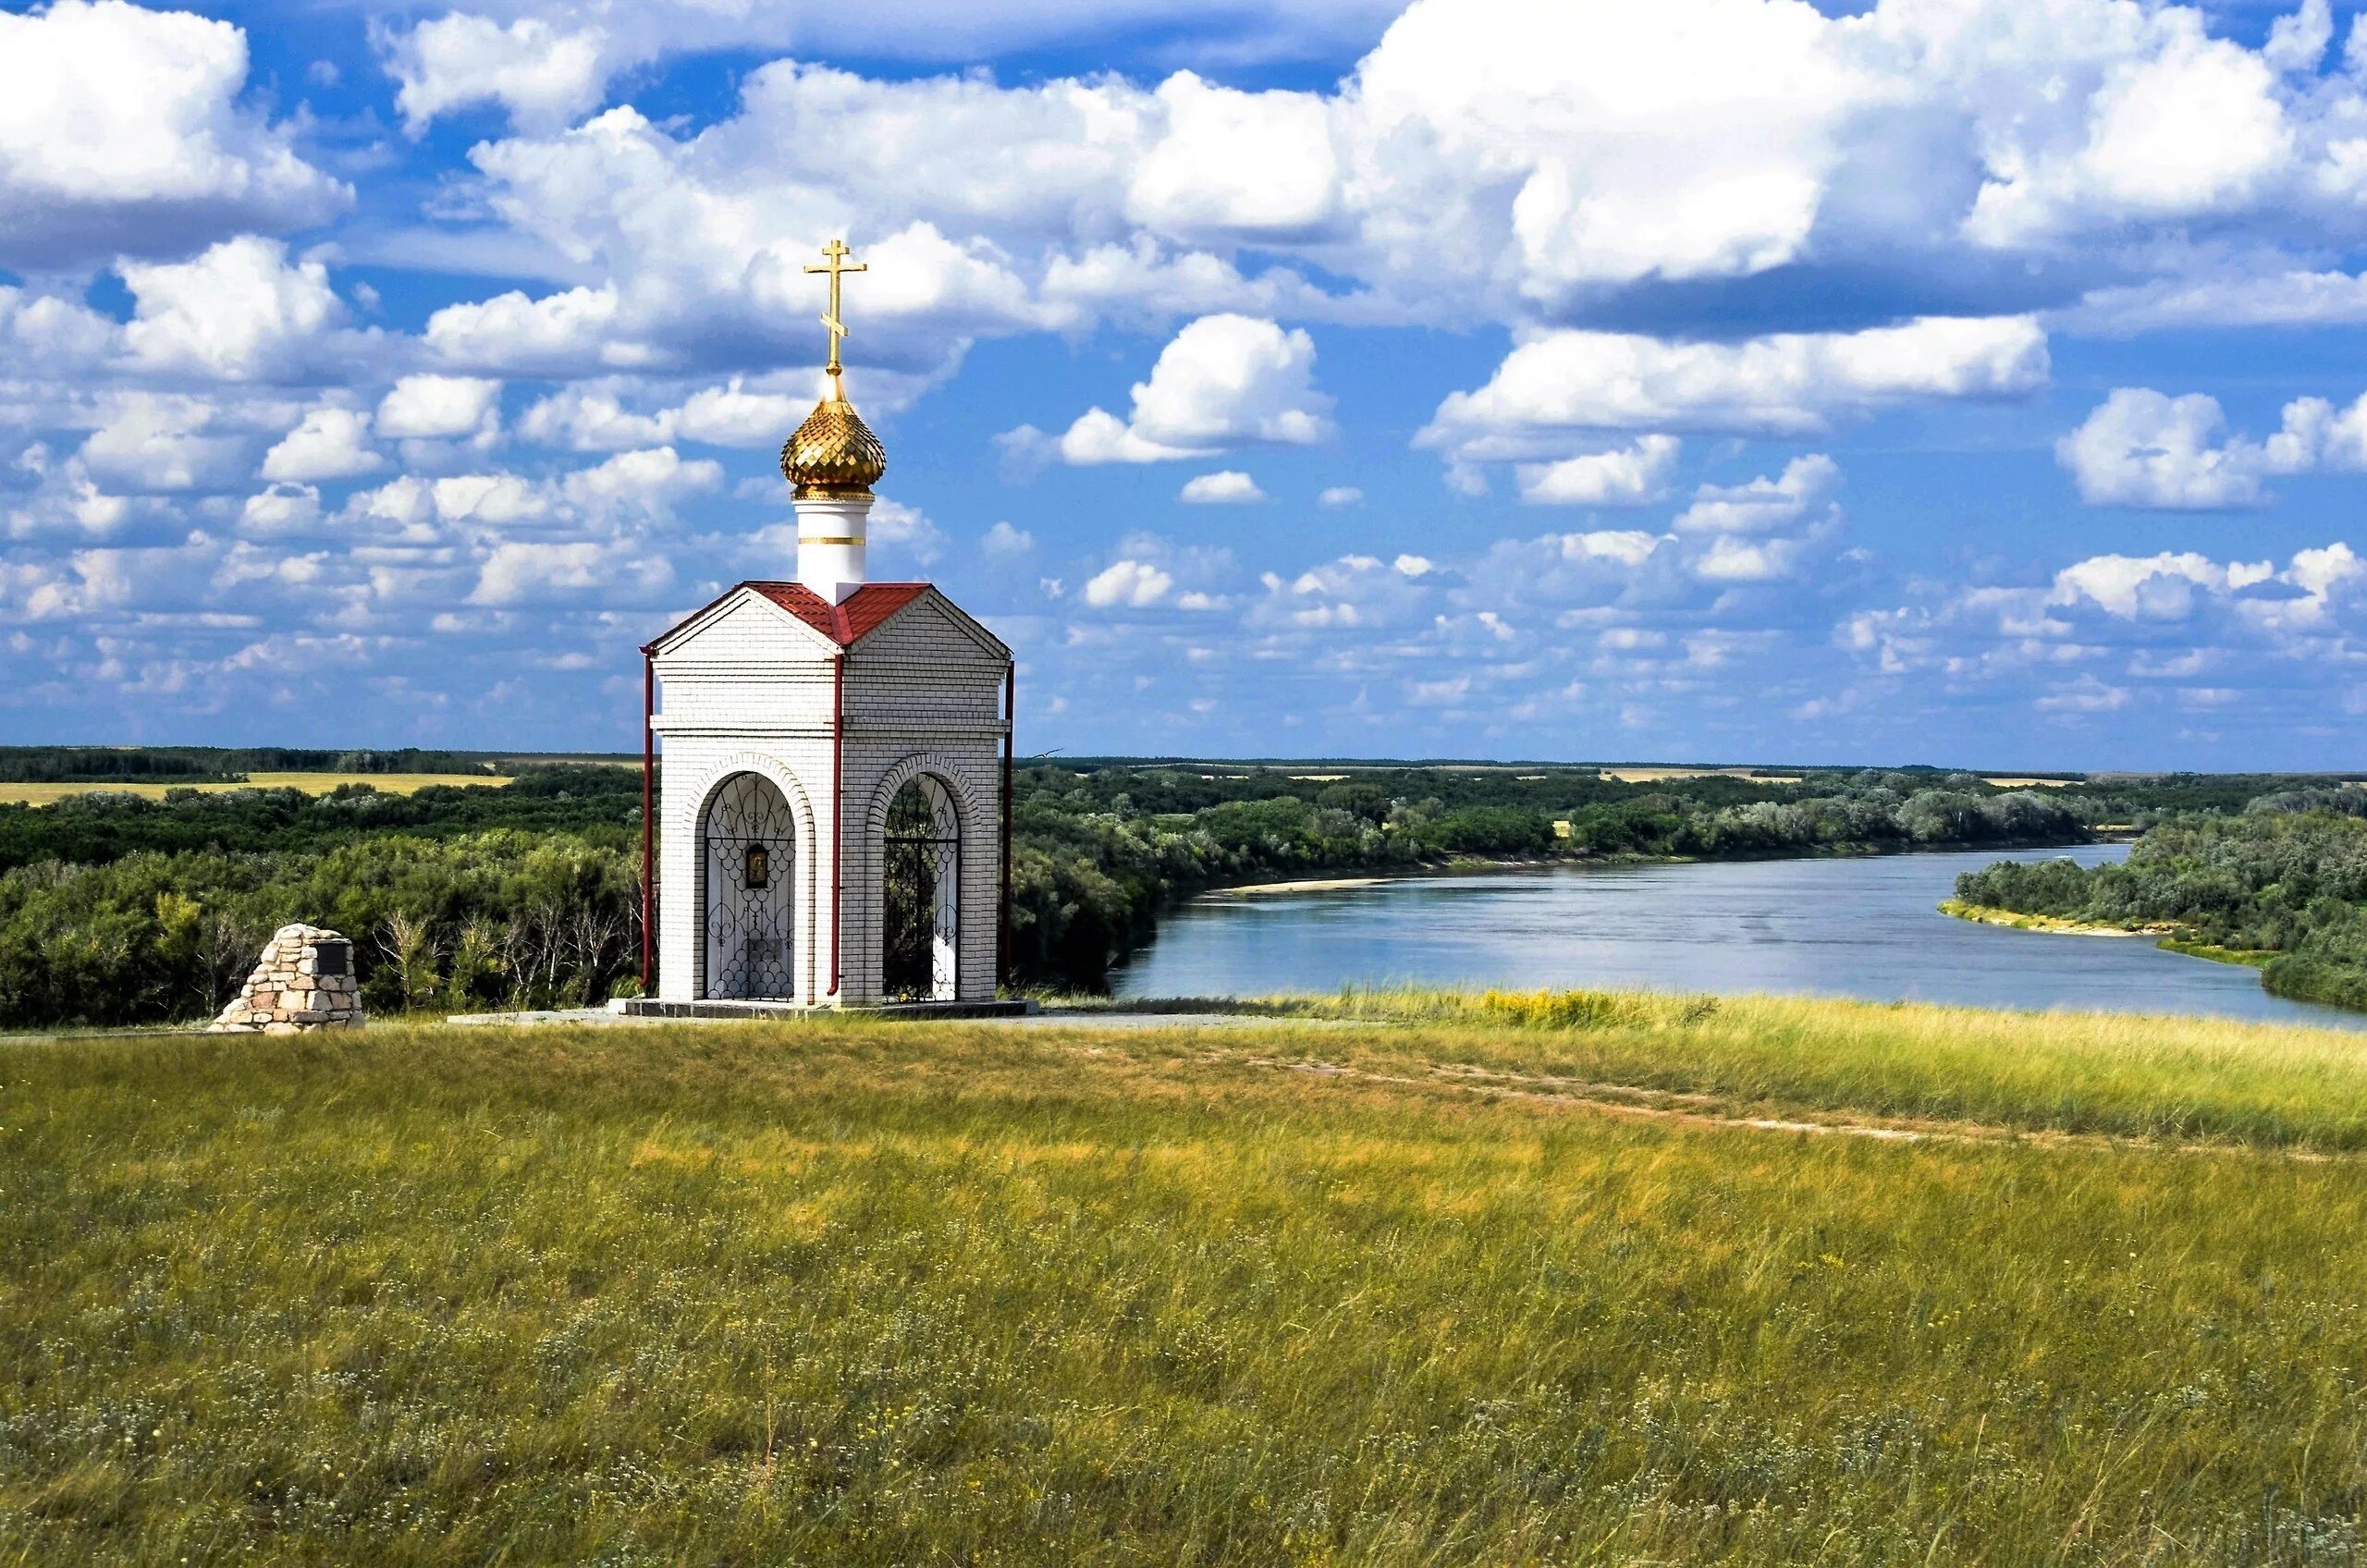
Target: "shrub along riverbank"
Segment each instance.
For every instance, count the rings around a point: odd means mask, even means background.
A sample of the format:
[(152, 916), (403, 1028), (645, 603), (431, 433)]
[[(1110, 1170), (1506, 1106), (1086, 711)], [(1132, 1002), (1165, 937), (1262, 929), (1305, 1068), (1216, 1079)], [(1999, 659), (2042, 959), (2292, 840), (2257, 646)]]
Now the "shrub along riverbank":
[(2260, 798), (2239, 815), (2180, 815), (2150, 828), (2132, 846), (2127, 863), (2083, 868), (2066, 861), (2005, 863), (1958, 878), (1957, 899), (1970, 905), (2089, 925), (2169, 930), (2165, 945), (2258, 964), (2264, 987), (2280, 996), (2367, 1010), (2367, 790), (2280, 791)]
[[(2355, 1280), (2367, 1233), (2367, 1072), (2349, 1037), (2205, 1021), (2043, 1018), (1812, 1002), (1380, 998), (1389, 1025), (1109, 1030), (871, 1023), (502, 1031), (390, 1027), (338, 1039), (20, 1045), (0, 1062), (0, 1559), (14, 1563), (1189, 1562), (2336, 1563), (2367, 1547), (2367, 1331)], [(1922, 1143), (1753, 1129), (1723, 1117), (1812, 1122), (1867, 1114), (1972, 1118), (2027, 1136), (1929, 1124)]]
[[(227, 1000), (271, 929), (300, 918), (353, 936), (365, 1003), (374, 1011), (570, 1006), (602, 1000), (637, 975), (640, 944), (638, 772), (611, 766), (527, 766), (502, 790), (423, 789), (406, 797), (350, 784), (316, 797), (288, 789), (177, 793), (158, 802), (97, 792), (44, 807), (0, 806), (0, 1027), (154, 1023), (207, 1017)], [(1839, 773), (1787, 784), (1723, 777), (1627, 786), (1587, 769), (1380, 768), (1318, 775), (1206, 766), (1026, 769), (1017, 777), (1012, 961), (1021, 985), (1091, 989), (1152, 933), (1165, 903), (1206, 888), (1334, 873), (1405, 871), (1471, 859), (1727, 856), (1872, 851), (1952, 845), (2067, 843), (2140, 806), (2079, 792), (1996, 790), (1965, 775)]]

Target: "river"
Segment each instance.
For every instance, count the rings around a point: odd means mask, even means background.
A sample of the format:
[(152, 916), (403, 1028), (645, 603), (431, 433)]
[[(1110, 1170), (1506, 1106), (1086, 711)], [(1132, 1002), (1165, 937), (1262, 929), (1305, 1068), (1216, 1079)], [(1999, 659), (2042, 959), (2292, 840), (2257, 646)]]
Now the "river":
[(1362, 887), (1266, 895), (1207, 894), (1169, 912), (1155, 940), (1111, 976), (1119, 997), (1239, 996), (1331, 990), (1351, 983), (1795, 994), (2023, 1009), (2172, 1012), (2367, 1028), (2367, 1016), (2270, 996), (2251, 970), (2161, 951), (2146, 939), (2070, 937), (1982, 925), (1937, 913), (1959, 873), (2001, 860), (2068, 856), (2087, 865), (2124, 857), (2125, 845), (2055, 850), (1509, 870), (1467, 876), (1410, 877)]

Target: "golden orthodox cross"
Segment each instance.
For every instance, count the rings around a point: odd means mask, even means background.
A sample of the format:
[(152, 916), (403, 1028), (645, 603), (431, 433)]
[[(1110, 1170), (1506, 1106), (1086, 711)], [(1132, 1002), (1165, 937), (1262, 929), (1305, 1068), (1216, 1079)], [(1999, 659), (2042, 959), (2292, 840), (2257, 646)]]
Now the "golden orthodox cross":
[(822, 249), (828, 260), (827, 264), (804, 266), (807, 274), (829, 274), (828, 311), (819, 318), (830, 334), (830, 349), (827, 372), (834, 380), (841, 374), (840, 343), (849, 333), (841, 319), (841, 277), (844, 273), (865, 272), (868, 264), (846, 261), (852, 252), (842, 239), (834, 239)]

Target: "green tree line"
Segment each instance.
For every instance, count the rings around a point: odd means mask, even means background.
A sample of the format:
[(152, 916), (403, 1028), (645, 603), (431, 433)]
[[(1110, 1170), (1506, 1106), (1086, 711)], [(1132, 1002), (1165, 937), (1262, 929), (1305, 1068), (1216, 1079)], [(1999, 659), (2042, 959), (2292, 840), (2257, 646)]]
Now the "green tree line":
[(508, 774), (551, 759), (541, 755), (405, 748), (326, 749), (323, 748), (120, 747), (38, 745), (0, 747), (0, 782), (126, 782), (238, 780), (253, 772), (322, 772), (374, 775), (399, 774)]
[(102, 790), (68, 796), (50, 805), (0, 804), (0, 871), (48, 862), (99, 865), (134, 852), (215, 850), (234, 852), (271, 852), (314, 849), (396, 832), (435, 838), (507, 828), (536, 833), (564, 833), (624, 843), (628, 827), (639, 821), (640, 770), (585, 765), (532, 766), (505, 787), (431, 787), (408, 794), (384, 792), (356, 782), (317, 795), (281, 786), (212, 792), (168, 790), (162, 801)]
[(2352, 1008), (2367, 1008), (2367, 790), (2282, 790), (2255, 800), (2238, 815), (2180, 815), (2154, 826), (2135, 842), (2125, 864), (2085, 867), (2063, 861), (2000, 864), (1959, 877), (1956, 893), (1966, 903), (2106, 925), (2175, 925), (2180, 940), (2261, 957), (2263, 984), (2275, 994)]
[[(100, 791), (43, 807), (0, 806), (0, 1024), (123, 1023), (204, 1018), (227, 1001), (273, 928), (300, 919), (352, 936), (366, 1004), (375, 1011), (583, 1005), (633, 984), (640, 950), (638, 772), (607, 766), (530, 768), (505, 789), (426, 789), (406, 797), (352, 783), (318, 796), (286, 789), (172, 792), (160, 802)], [(2077, 841), (2130, 802), (2056, 790), (1997, 790), (1970, 777), (1927, 773), (1824, 773), (1793, 783), (1722, 777), (1627, 786), (1587, 769), (1391, 768), (1309, 778), (1282, 769), (1041, 766), (1019, 773), (1014, 811), (1012, 971), (1022, 986), (1094, 986), (1151, 934), (1170, 900), (1209, 887), (1337, 871), (1406, 869), (1467, 859), (1765, 855)]]

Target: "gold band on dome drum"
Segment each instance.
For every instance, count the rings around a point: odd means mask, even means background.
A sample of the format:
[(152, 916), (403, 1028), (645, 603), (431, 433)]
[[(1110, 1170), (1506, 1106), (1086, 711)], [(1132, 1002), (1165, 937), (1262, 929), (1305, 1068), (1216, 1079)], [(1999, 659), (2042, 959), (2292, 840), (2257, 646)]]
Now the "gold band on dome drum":
[(885, 448), (841, 395), (823, 398), (781, 448), (780, 469), (792, 486), (793, 499), (866, 496), (886, 471)]

